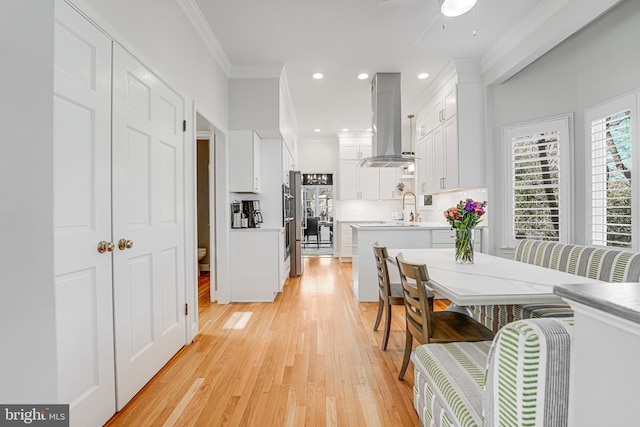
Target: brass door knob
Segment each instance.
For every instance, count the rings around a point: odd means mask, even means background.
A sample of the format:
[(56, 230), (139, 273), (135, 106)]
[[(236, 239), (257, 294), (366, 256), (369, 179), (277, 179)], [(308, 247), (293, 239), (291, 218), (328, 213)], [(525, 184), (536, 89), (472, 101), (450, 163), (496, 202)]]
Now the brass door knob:
[(99, 253), (111, 252), (115, 249), (115, 245), (111, 242), (108, 242), (103, 240), (98, 243), (97, 248)]
[(120, 250), (129, 249), (133, 247), (133, 241), (131, 240), (127, 240), (123, 238), (124, 239), (120, 239), (118, 243), (118, 247)]

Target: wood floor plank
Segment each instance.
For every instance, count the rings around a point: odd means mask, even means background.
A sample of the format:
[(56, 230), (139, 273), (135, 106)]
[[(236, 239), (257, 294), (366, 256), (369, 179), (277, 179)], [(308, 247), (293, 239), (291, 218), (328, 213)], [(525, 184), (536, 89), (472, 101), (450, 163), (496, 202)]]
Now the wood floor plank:
[[(418, 426), (419, 422), (413, 403), (411, 367), (403, 382), (396, 379), (404, 352), (404, 307), (393, 307), (390, 336), (387, 351), (381, 351), (382, 327), (377, 331), (372, 330), (378, 303), (360, 303), (355, 300), (351, 285), (351, 265), (332, 258), (310, 257), (304, 259), (306, 269), (301, 277), (289, 280), (273, 303), (248, 303), (220, 305), (209, 301), (206, 279), (198, 290), (200, 333), (191, 345), (184, 347), (123, 410), (109, 421), (108, 426), (269, 426)], [(447, 303), (436, 301), (436, 310)]]

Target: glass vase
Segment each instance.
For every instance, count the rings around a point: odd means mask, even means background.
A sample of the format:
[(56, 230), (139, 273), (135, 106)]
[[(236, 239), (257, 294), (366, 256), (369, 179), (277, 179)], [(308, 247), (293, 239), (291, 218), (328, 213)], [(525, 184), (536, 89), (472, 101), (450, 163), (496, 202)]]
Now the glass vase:
[(474, 264), (474, 229), (470, 228), (465, 228), (463, 229), (456, 229), (455, 250), (455, 259), (458, 264)]

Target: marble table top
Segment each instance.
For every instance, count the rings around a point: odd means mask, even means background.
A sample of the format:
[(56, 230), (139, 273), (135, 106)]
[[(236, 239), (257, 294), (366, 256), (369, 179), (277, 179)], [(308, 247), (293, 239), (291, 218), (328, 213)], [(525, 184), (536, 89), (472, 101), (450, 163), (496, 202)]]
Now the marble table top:
[(389, 257), (394, 258), (401, 252), (406, 261), (424, 263), (434, 284), (434, 290), (457, 305), (512, 304), (561, 302), (561, 298), (554, 293), (554, 286), (565, 284), (602, 283), (602, 282), (573, 274), (477, 252), (474, 264), (456, 264), (453, 249), (414, 249), (388, 248)]

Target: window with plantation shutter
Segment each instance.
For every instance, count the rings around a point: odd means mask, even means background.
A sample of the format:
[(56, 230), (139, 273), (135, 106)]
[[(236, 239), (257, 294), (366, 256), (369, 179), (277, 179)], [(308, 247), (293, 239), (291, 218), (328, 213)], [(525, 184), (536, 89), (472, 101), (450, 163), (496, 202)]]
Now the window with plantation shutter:
[(633, 218), (634, 180), (632, 148), (634, 134), (635, 106), (636, 98), (635, 94), (608, 103), (587, 112), (587, 138), (591, 142), (590, 169), (591, 180), (590, 193), (590, 209), (591, 213), (590, 228), (591, 245), (628, 248), (634, 248), (634, 223)]
[(568, 133), (570, 116), (527, 124), (507, 127), (505, 131), (505, 140), (509, 157), (510, 177), (509, 212), (507, 216), (510, 220), (508, 226), (509, 245), (513, 247), (518, 239), (534, 239), (567, 242), (569, 233), (569, 225), (566, 219), (569, 207), (568, 182), (571, 175), (568, 169), (569, 149)]

